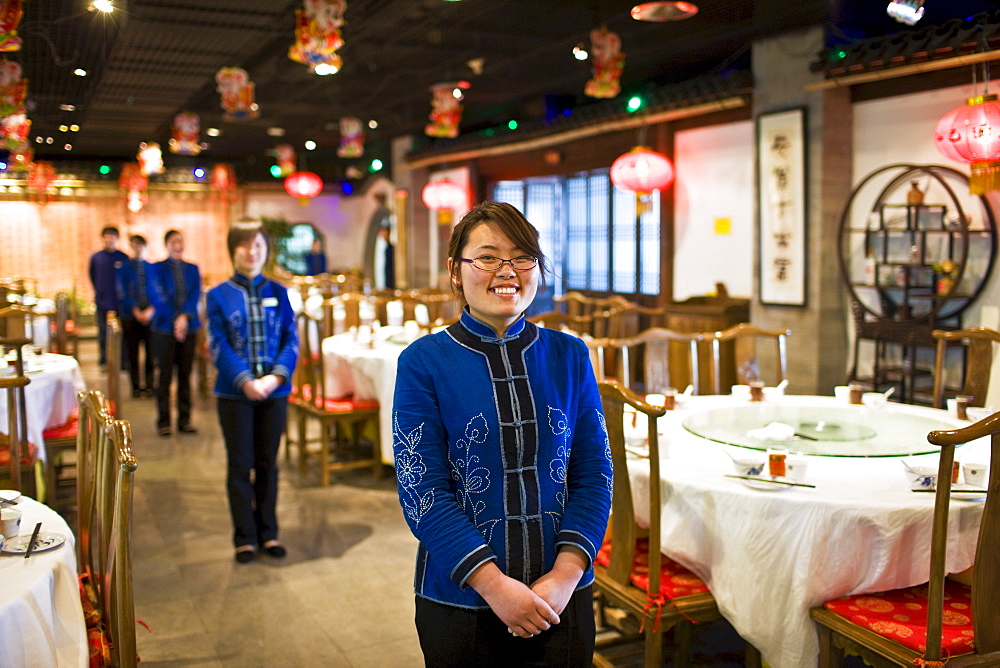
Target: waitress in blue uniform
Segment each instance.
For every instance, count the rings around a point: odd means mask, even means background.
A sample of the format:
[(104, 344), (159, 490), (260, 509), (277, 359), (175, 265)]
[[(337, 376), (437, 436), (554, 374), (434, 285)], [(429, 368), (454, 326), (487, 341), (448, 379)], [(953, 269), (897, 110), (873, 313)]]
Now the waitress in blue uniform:
[(242, 220), (233, 224), (228, 234), (228, 247), (235, 272), (230, 279), (209, 291), (207, 301), (211, 354), (218, 371), (214, 392), (228, 458), (227, 487), (234, 530), (235, 559), (242, 564), (252, 562), (258, 549), (273, 557), (280, 558), (286, 556), (286, 548), (279, 542), (276, 509), (278, 489), (277, 450), (285, 428), (290, 381), (298, 356), (298, 342), (294, 316), (285, 288), (266, 278), (261, 273), (267, 258), (269, 238), (258, 220)]

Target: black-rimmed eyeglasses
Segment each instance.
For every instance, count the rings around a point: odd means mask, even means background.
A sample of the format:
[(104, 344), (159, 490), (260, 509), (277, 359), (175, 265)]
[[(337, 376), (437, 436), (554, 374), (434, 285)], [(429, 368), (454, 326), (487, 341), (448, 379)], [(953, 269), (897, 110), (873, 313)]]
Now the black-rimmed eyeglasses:
[(530, 256), (521, 256), (510, 259), (502, 259), (494, 256), (484, 255), (473, 259), (463, 258), (458, 258), (462, 261), (471, 264), (475, 267), (483, 271), (494, 272), (499, 270), (505, 264), (510, 264), (515, 271), (526, 271), (534, 268), (537, 264), (537, 258)]

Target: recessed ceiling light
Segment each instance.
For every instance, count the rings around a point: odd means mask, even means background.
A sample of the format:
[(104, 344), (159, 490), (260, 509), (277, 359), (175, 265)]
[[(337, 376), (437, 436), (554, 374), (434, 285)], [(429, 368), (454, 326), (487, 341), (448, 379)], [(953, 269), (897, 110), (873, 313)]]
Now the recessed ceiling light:
[(93, 10), (97, 10), (106, 13), (110, 13), (114, 11), (114, 7), (111, 0), (93, 0), (90, 7)]
[(310, 151), (315, 150), (317, 146), (316, 142), (311, 140), (307, 140), (304, 144), (305, 149)]
[(326, 63), (321, 63), (316, 65), (313, 71), (316, 75), (323, 76), (334, 74), (338, 72), (339, 68), (333, 65)]
[(378, 122), (373, 119), (368, 121), (368, 127), (371, 129), (377, 129), (378, 127)]
[(83, 77), (87, 76), (88, 74), (87, 70), (81, 68), (77, 68), (73, 71), (76, 76)]
[(210, 137), (216, 137), (220, 136), (221, 132), (218, 128), (211, 127), (206, 129), (206, 135)]
[(80, 130), (80, 126), (76, 124), (73, 124), (69, 126), (70, 131), (74, 132), (78, 132)]
[(71, 112), (76, 110), (75, 106), (71, 104), (61, 104), (60, 106), (60, 110), (64, 111)]
[(69, 151), (73, 149), (72, 144), (66, 143), (63, 148), (65, 149), (63, 150)]
[(275, 137), (282, 137), (286, 134), (284, 128), (276, 127), (271, 127), (266, 130), (268, 136)]
[(64, 124), (59, 126), (59, 131), (62, 132), (67, 132), (69, 129), (68, 125), (67, 125)]
[(630, 13), (631, 17), (636, 20), (655, 22), (661, 22), (674, 21), (689, 18), (698, 13), (698, 8), (694, 3), (679, 1), (655, 1), (640, 4), (633, 7)]

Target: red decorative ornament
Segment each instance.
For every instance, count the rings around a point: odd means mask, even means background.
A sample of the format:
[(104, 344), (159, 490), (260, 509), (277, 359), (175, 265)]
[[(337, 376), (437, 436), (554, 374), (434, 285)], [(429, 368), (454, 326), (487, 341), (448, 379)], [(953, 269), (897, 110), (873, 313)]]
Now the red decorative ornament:
[(591, 31), (591, 54), (593, 78), (585, 84), (585, 95), (596, 98), (614, 98), (620, 91), (620, 79), (625, 59), (625, 54), (621, 52), (621, 41), (617, 34), (604, 27)]
[(995, 93), (968, 98), (966, 105), (952, 110), (939, 120), (935, 129), (934, 140), (939, 151), (948, 158), (971, 165), (970, 194), (981, 195), (990, 190), (1000, 190), (1000, 103)]
[(309, 199), (318, 195), (322, 192), (323, 186), (323, 181), (319, 176), (311, 172), (295, 172), (287, 177), (284, 182), (285, 189), (288, 194), (299, 199), (300, 203), (305, 204)]
[(235, 171), (233, 165), (225, 163), (218, 163), (213, 166), (211, 173), (210, 180), (211, 188), (225, 201), (229, 201), (231, 192), (232, 193), (237, 189), (237, 183)]
[(432, 108), (429, 118), (431, 122), (425, 126), (425, 135), (432, 137), (455, 138), (459, 133), (459, 125), (462, 117), (463, 109), (461, 102), (464, 97), (464, 91), (470, 88), (469, 82), (465, 81), (439, 83), (431, 86), (432, 99), (431, 104)]
[(126, 205), (129, 211), (133, 213), (138, 213), (147, 201), (148, 178), (143, 172), (138, 163), (126, 163), (123, 167), (119, 179), (119, 187), (125, 191)]
[(21, 40), (17, 35), (16, 29), (20, 22), (23, 15), (22, 0), (0, 0), (0, 51), (8, 52), (21, 50)]
[(169, 142), (169, 150), (174, 154), (197, 156), (202, 150), (199, 137), (200, 127), (200, 120), (197, 114), (190, 112), (181, 112), (174, 117), (172, 128), (172, 136)]
[(30, 165), (27, 177), (27, 184), (29, 192), (35, 197), (32, 198), (43, 203), (47, 202), (48, 196), (48, 189), (56, 178), (56, 172), (52, 163), (47, 161), (35, 161)]
[(325, 66), (327, 74), (339, 71), (342, 67), (342, 61), (336, 51), (345, 44), (339, 28), (344, 24), (344, 15), (347, 5), (346, 0), (304, 0), (304, 9), (296, 11), (295, 44), (289, 48), (288, 56), (291, 60), (309, 65), (315, 72), (319, 66)]
[(610, 177), (613, 184), (619, 189), (639, 193), (648, 193), (654, 190), (662, 190), (666, 188), (673, 182), (675, 173), (672, 163), (665, 155), (640, 146), (622, 155), (613, 162), (610, 171)]
[(422, 202), (431, 210), (450, 210), (463, 209), (467, 206), (468, 200), (466, 191), (458, 184), (447, 179), (428, 182), (422, 191)]

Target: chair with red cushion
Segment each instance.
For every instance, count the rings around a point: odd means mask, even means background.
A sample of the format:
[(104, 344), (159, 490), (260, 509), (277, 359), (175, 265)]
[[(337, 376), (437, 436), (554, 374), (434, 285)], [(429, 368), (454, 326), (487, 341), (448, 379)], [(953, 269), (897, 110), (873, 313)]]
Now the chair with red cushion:
[(23, 356), (23, 346), (31, 344), (28, 327), (31, 310), (26, 307), (16, 304), (0, 310), (0, 346), (13, 349), (15, 353), (10, 375), (0, 377), (0, 390), (5, 391), (8, 430), (6, 434), (0, 433), (0, 454), (5, 462), (4, 467), (10, 475), (0, 482), (0, 486), (9, 486), (38, 498), (35, 471), (38, 461), (35, 456), (35, 446), (27, 441), (27, 415), (25, 399), (25, 387), (31, 382), (26, 374)]
[[(845, 650), (858, 654), (870, 665), (879, 666), (1000, 666), (1000, 605), (996, 602), (1000, 588), (1000, 412), (978, 422), (958, 430), (930, 432), (928, 440), (941, 448), (933, 519), (928, 583), (900, 590), (849, 596), (829, 601), (810, 611), (820, 633), (820, 667), (842, 666)], [(948, 548), (948, 532), (951, 478), (955, 447), (986, 436), (991, 438), (991, 469), (980, 527), (971, 587), (946, 579), (945, 567)]]
[[(294, 419), (289, 421), (286, 439), (291, 447), (291, 422), (296, 422), (300, 472), (305, 473), (308, 459), (313, 453), (309, 452), (308, 443), (318, 442), (322, 486), (330, 485), (330, 472), (350, 469), (370, 467), (376, 477), (381, 477), (382, 467), (379, 434), (379, 405), (377, 401), (360, 401), (350, 397), (335, 399), (329, 398), (326, 390), (322, 347), (323, 321), (304, 312), (297, 316), (298, 329), (300, 336), (300, 358), (293, 380), (293, 390), (289, 404)], [(347, 450), (345, 435), (350, 433), (354, 451), (358, 446), (360, 432), (367, 428), (372, 443), (371, 456), (351, 457)], [(319, 427), (319, 436), (315, 440), (307, 437), (308, 420), (317, 420)]]
[[(661, 510), (660, 485), (650, 484), (648, 516), (650, 529), (640, 528), (636, 521), (636, 509), (626, 459), (624, 428), (624, 408), (626, 404), (634, 407), (640, 419), (645, 418), (649, 444), (650, 480), (660, 480), (660, 467), (656, 419), (666, 413), (664, 409), (650, 405), (626, 388), (616, 382), (599, 382), (614, 473), (610, 543), (606, 542), (595, 561), (595, 587), (605, 620), (621, 633), (620, 637), (599, 641), (593, 662), (600, 667), (612, 665), (608, 647), (642, 637), (644, 644), (645, 667), (662, 666), (663, 633), (673, 627), (675, 639), (675, 666), (686, 661), (690, 653), (690, 634), (692, 624), (722, 619), (715, 601), (704, 582), (688, 569), (662, 554), (656, 547), (660, 545)], [(754, 665), (759, 656), (752, 647), (748, 647), (747, 661)]]

